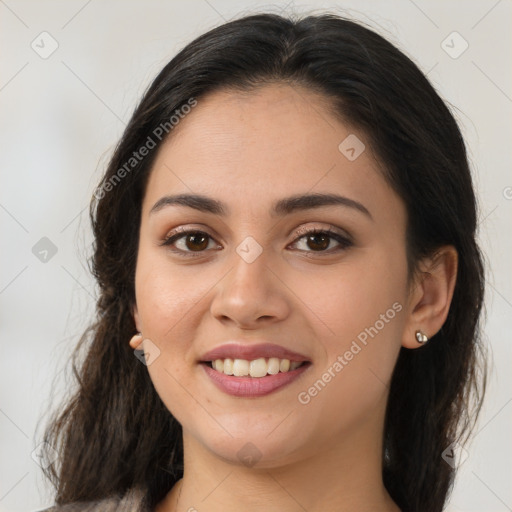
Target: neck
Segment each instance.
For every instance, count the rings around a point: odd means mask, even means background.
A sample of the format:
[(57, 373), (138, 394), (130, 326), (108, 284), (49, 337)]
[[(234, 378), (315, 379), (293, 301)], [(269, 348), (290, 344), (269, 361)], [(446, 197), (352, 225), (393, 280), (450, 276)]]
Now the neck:
[(359, 426), (352, 434), (343, 439), (335, 446), (330, 442), (328, 446), (319, 444), (313, 455), (282, 464), (261, 461), (250, 468), (222, 458), (208, 450), (196, 439), (184, 431), (184, 476), (173, 488), (156, 510), (160, 512), (191, 512), (206, 509), (212, 512), (256, 511), (281, 512), (304, 510), (311, 512), (351, 512), (356, 509), (360, 512), (400, 512), (382, 484), (382, 441), (374, 435), (376, 425)]

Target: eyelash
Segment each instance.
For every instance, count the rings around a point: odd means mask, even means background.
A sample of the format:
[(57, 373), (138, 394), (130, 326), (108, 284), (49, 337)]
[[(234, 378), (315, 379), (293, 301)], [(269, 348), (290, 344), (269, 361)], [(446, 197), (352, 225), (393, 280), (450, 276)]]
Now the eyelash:
[[(319, 234), (327, 235), (328, 237), (336, 241), (341, 245), (334, 251), (331, 249), (323, 251), (301, 251), (307, 253), (311, 253), (320, 255), (325, 254), (329, 255), (335, 252), (339, 252), (347, 249), (353, 245), (353, 243), (349, 238), (334, 231), (329, 228), (325, 229), (316, 228), (304, 229), (299, 229), (296, 233), (297, 237), (292, 244), (296, 244), (298, 241), (307, 236)], [(203, 255), (205, 251), (184, 251), (180, 249), (170, 248), (172, 243), (191, 234), (201, 234), (213, 239), (209, 234), (203, 231), (195, 229), (178, 228), (179, 231), (165, 238), (160, 245), (169, 247), (172, 252), (182, 257), (199, 257)]]

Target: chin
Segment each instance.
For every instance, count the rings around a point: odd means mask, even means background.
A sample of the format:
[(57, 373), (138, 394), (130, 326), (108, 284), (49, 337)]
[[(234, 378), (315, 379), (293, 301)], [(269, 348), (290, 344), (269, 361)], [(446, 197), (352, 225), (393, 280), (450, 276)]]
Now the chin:
[(297, 431), (292, 432), (285, 429), (278, 433), (275, 429), (276, 423), (269, 429), (256, 425), (253, 420), (254, 429), (248, 428), (247, 421), (241, 422), (238, 429), (232, 424), (231, 435), (224, 431), (216, 437), (212, 437), (212, 431), (206, 432), (198, 440), (215, 456), (226, 461), (227, 463), (257, 469), (262, 469), (283, 466), (301, 459), (307, 457), (306, 447), (314, 444), (311, 439), (302, 439)]

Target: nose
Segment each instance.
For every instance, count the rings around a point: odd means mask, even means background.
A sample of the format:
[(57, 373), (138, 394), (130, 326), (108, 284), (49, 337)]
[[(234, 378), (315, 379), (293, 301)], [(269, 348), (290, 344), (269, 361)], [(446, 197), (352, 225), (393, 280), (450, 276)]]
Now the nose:
[(261, 328), (265, 325), (282, 321), (289, 315), (290, 311), (289, 289), (277, 273), (269, 266), (270, 262), (264, 249), (255, 259), (245, 258), (244, 253), (233, 251), (232, 265), (231, 269), (219, 283), (216, 288), (216, 292), (211, 304), (211, 312), (214, 317), (223, 323), (232, 323), (241, 329), (254, 329)]

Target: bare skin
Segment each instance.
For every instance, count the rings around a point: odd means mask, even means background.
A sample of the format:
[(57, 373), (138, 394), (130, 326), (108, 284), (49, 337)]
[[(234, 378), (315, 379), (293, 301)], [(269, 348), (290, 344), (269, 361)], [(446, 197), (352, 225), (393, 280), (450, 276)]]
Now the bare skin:
[[(160, 398), (183, 427), (185, 474), (156, 508), (157, 512), (192, 511), (338, 511), (399, 511), (382, 483), (382, 436), (389, 384), (400, 347), (418, 349), (415, 333), (419, 328), (431, 338), (446, 320), (454, 288), (458, 255), (452, 247), (441, 248), (436, 259), (425, 259), (412, 283), (408, 283), (405, 244), (406, 211), (402, 200), (386, 183), (368, 147), (352, 162), (337, 147), (348, 135), (354, 134), (364, 143), (365, 135), (329, 115), (326, 102), (308, 90), (277, 83), (247, 94), (223, 90), (200, 99), (197, 106), (183, 119), (160, 150), (151, 173), (143, 203), (136, 277), (136, 306), (133, 313), (138, 330), (161, 352), (147, 368)], [(287, 386), (264, 397), (236, 398), (217, 389), (198, 362), (206, 351), (233, 340), (249, 344), (268, 341), (306, 355), (312, 362), (308, 370)], [(314, 193), (337, 194), (358, 202), (368, 213), (352, 205), (329, 205), (273, 216), (270, 211), (274, 201), (294, 195)], [(183, 193), (204, 195), (222, 202), (228, 212), (225, 216), (170, 204), (151, 214), (150, 210), (161, 197)], [(180, 227), (208, 234), (204, 244), (185, 235), (170, 245), (159, 245)], [(250, 236), (262, 250), (250, 264), (235, 250)], [(301, 229), (329, 229), (351, 241), (348, 245), (326, 235), (311, 241)], [(249, 466), (240, 456), (250, 443), (256, 448), (257, 462)], [(354, 356), (346, 355), (366, 331), (367, 341)], [(329, 380), (319, 392), (309, 391), (318, 379)], [(340, 356), (346, 362), (339, 371), (333, 366)], [(371, 338), (365, 329), (373, 327)]]

